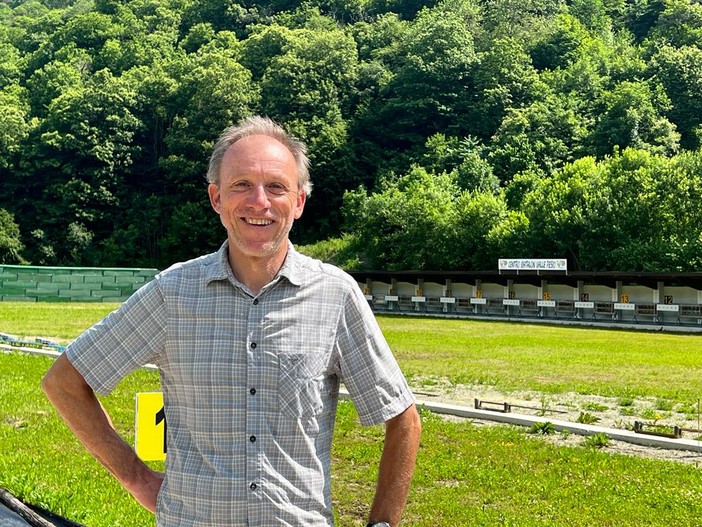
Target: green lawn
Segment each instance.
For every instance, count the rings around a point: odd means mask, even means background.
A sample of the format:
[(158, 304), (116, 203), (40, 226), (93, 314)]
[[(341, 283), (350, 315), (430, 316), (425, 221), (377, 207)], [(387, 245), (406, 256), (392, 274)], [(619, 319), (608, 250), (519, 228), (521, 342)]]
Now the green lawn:
[(65, 342), (75, 339), (79, 334), (120, 305), (115, 303), (41, 303), (19, 302), (0, 302), (0, 332), (7, 333), (17, 336), (43, 336)]
[(553, 394), (570, 391), (618, 397), (633, 396), (663, 397), (682, 402), (696, 400), (702, 395), (702, 355), (700, 351), (701, 335), (619, 330), (470, 320), (394, 317), (379, 317), (379, 323), (406, 374), (411, 377), (441, 377), (456, 383), (493, 385), (504, 391), (533, 390)]
[[(586, 446), (568, 447), (543, 441), (525, 429), (505, 426), (477, 426), (469, 422), (452, 423), (423, 411), (424, 431), (415, 479), (405, 516), (404, 526), (618, 526), (697, 526), (702, 518), (702, 470), (690, 465), (609, 454)], [(453, 382), (491, 383), (506, 389), (574, 390), (611, 394), (636, 393), (680, 399), (699, 396), (700, 355), (696, 345), (700, 337), (500, 323), (381, 317), (380, 322), (405, 371), (419, 379), (448, 378)], [(0, 354), (0, 485), (28, 500), (92, 527), (146, 527), (154, 524), (152, 517), (138, 506), (75, 441), (40, 392), (39, 382), (52, 359), (15, 353)], [(340, 404), (334, 448), (333, 491), (339, 527), (362, 525), (372, 494), (383, 427), (360, 428), (351, 403)], [(28, 304), (0, 304), (0, 331), (22, 335), (43, 335), (69, 339), (110, 310), (109, 306), (90, 305), (65, 314), (66, 305), (31, 305), (30, 313), (18, 314)], [(133, 434), (134, 393), (158, 388), (158, 378), (154, 372), (141, 371), (128, 378), (104, 401), (118, 429), (131, 441)], [(81, 319), (73, 333), (62, 328), (72, 316)]]

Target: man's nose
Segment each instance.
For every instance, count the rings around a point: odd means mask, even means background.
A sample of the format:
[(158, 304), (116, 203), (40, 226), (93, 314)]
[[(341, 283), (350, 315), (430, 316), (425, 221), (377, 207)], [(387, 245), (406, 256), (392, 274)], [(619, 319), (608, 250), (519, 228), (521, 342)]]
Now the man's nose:
[(248, 197), (247, 202), (250, 206), (261, 208), (270, 208), (270, 201), (264, 185), (255, 185), (251, 190)]

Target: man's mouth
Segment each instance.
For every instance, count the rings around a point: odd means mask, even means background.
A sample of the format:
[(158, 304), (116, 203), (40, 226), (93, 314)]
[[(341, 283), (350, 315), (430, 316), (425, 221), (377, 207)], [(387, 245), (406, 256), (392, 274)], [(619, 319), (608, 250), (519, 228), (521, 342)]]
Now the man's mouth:
[(245, 222), (251, 225), (263, 226), (267, 226), (272, 224), (274, 220), (267, 219), (245, 218), (244, 217)]

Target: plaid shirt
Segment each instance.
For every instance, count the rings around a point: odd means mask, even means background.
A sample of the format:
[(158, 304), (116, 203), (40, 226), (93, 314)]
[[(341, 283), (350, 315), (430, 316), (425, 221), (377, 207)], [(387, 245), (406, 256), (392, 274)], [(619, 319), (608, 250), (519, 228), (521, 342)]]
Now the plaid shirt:
[(234, 277), (227, 260), (227, 243), (216, 253), (172, 266), (138, 291), (117, 310), (80, 336), (66, 351), (68, 358), (97, 393), (108, 394), (124, 376), (147, 362), (159, 366), (165, 403), (168, 450), (165, 481), (158, 498), (157, 523), (161, 527), (208, 526), (281, 526), (312, 527), (333, 525), (330, 485), (330, 452), (340, 380), (346, 385), (363, 425), (379, 424), (403, 412), (415, 400), (355, 280), (341, 270), (299, 254), (289, 245), (288, 257), (276, 278), (255, 296)]

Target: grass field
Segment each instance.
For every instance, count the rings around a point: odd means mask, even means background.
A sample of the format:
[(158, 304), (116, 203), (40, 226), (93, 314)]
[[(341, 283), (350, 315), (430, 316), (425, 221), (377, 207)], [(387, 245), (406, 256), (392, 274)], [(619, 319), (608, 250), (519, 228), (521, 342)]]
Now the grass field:
[[(702, 519), (702, 470), (684, 464), (608, 454), (589, 446), (568, 447), (546, 442), (522, 429), (504, 426), (478, 426), (469, 422), (452, 423), (423, 412), (424, 431), (416, 474), (403, 524), (410, 526), (638, 526), (700, 526)], [(427, 383), (443, 378), (455, 383), (490, 383), (505, 389), (538, 389), (550, 394), (562, 391), (614, 394), (638, 394), (682, 400), (700, 397), (701, 354), (697, 350), (700, 337), (484, 322), (380, 317), (382, 327), (406, 373)], [(40, 393), (39, 382), (52, 359), (13, 353), (0, 356), (0, 484), (19, 496), (93, 527), (154, 526), (153, 518), (143, 510), (79, 446)], [(341, 403), (334, 445), (333, 490), (339, 527), (362, 525), (370, 502), (381, 443), (382, 427), (360, 428), (352, 404)], [(70, 340), (114, 307), (101, 305), (0, 304), (0, 331), (20, 335), (41, 335)], [(130, 442), (133, 436), (134, 393), (158, 388), (157, 374), (141, 370), (128, 378), (103, 402), (112, 415), (116, 426)]]
[(669, 398), (676, 401), (695, 400), (702, 395), (702, 354), (700, 350), (701, 336), (693, 334), (676, 334), (498, 322), (397, 317), (380, 317), (380, 324), (406, 374), (410, 376), (432, 376), (446, 378), (455, 383), (493, 385), (504, 391), (529, 389), (547, 393), (574, 392), (612, 396), (645, 396)]

